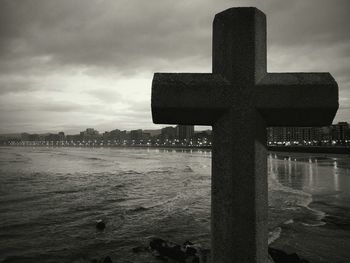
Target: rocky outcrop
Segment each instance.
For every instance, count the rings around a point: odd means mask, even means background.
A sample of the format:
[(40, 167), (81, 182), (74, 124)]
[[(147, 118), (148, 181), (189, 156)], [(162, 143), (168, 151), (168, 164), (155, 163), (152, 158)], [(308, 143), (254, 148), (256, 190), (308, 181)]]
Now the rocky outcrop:
[(156, 238), (151, 240), (149, 245), (150, 249), (155, 256), (160, 259), (165, 259), (163, 260), (171, 259), (176, 261), (180, 263), (199, 263), (199, 249), (195, 247), (195, 245), (189, 241), (186, 241), (182, 246), (159, 238)]
[(276, 263), (310, 263), (310, 262), (304, 259), (301, 259), (296, 253), (288, 254), (285, 252), (281, 250), (269, 247), (268, 250), (270, 256), (273, 260)]
[[(180, 263), (205, 263), (209, 262), (210, 258), (210, 250), (201, 248), (199, 245), (196, 245), (189, 241), (187, 241), (182, 245), (177, 244), (169, 241), (164, 240), (160, 238), (153, 238), (150, 242), (148, 247), (135, 247), (133, 250), (134, 253), (137, 253), (149, 251), (157, 258), (165, 262), (169, 260)], [(270, 247), (268, 248), (269, 256), (269, 262), (274, 263), (310, 263), (309, 261), (300, 258), (296, 253), (288, 254), (281, 250), (274, 248)]]
[(105, 229), (106, 225), (104, 221), (100, 219), (101, 220), (97, 220), (96, 223), (96, 229), (101, 230), (101, 231)]

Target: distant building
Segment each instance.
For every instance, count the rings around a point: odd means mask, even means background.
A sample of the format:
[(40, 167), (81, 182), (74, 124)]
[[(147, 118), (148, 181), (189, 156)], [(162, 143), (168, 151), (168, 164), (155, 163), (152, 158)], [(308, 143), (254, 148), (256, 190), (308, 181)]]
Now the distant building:
[(116, 129), (109, 132), (109, 139), (112, 140), (121, 140), (121, 131), (118, 129)]
[(96, 130), (92, 128), (87, 128), (85, 132), (86, 135), (91, 136), (98, 136), (99, 134), (100, 133)]
[(161, 131), (161, 137), (164, 141), (164, 139), (169, 139), (171, 140), (176, 138), (177, 129), (175, 127), (169, 126), (168, 127), (162, 128)]
[(88, 128), (84, 131), (80, 132), (80, 137), (85, 140), (96, 139), (99, 137), (99, 132), (96, 130), (92, 128)]
[(146, 130), (143, 130), (144, 133), (149, 133), (151, 137), (155, 137), (161, 135), (161, 129), (150, 129)]
[(327, 142), (332, 140), (331, 127), (322, 127), (320, 128), (319, 129), (319, 139), (324, 142)]
[(24, 141), (29, 141), (29, 138), (30, 134), (28, 133), (21, 133), (21, 140)]
[(44, 137), (45, 141), (58, 141), (60, 140), (60, 136), (57, 134), (50, 134), (52, 133), (48, 134)]
[(177, 139), (184, 140), (184, 139), (188, 140), (192, 138), (194, 134), (194, 125), (177, 125), (176, 128)]
[(64, 141), (66, 139), (65, 135), (66, 134), (62, 131), (58, 133), (58, 136), (60, 141)]
[(142, 139), (145, 140), (149, 140), (151, 138), (151, 134), (143, 131), (142, 134)]
[(73, 141), (77, 141), (75, 142), (80, 141), (81, 138), (80, 135), (66, 135), (66, 140), (72, 142)]
[(350, 140), (350, 125), (346, 122), (340, 122), (331, 126), (323, 127), (271, 127), (267, 128), (267, 139), (270, 144), (282, 144), (287, 145), (291, 144), (310, 145), (322, 145), (331, 143), (331, 141), (336, 144), (348, 144)]
[(130, 133), (125, 130), (123, 131), (121, 131), (120, 134), (120, 140), (130, 140)]
[(42, 139), (40, 135), (36, 134), (30, 134), (29, 137), (29, 141), (38, 141)]
[(143, 134), (142, 129), (138, 129), (136, 130), (131, 130), (130, 133), (130, 139), (133, 140), (139, 140), (143, 139)]
[(194, 132), (193, 138), (198, 139), (202, 139), (204, 138), (211, 139), (211, 132), (213, 131), (209, 130), (204, 130), (202, 131), (198, 131)]
[(349, 124), (346, 122), (339, 122), (339, 123), (332, 125), (331, 128), (332, 140), (337, 141), (341, 141), (350, 140), (350, 133)]
[(314, 141), (318, 141), (324, 136), (326, 137), (322, 128), (314, 127), (271, 127), (267, 129), (267, 137), (268, 141), (273, 143), (292, 144), (301, 144), (310, 143)]
[(102, 134), (103, 141), (104, 140), (105, 141), (110, 140), (110, 132), (106, 131)]

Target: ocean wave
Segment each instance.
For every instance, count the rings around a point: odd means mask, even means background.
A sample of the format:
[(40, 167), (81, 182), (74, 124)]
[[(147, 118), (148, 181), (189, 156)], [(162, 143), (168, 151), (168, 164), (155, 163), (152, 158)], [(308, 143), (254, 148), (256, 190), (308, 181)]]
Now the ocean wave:
[(325, 224), (322, 220), (325, 218), (326, 214), (325, 212), (310, 207), (310, 205), (313, 201), (313, 196), (309, 193), (307, 193), (301, 190), (295, 189), (282, 185), (277, 179), (277, 175), (273, 173), (269, 173), (269, 207), (276, 209), (281, 212), (285, 211), (285, 219), (283, 224), (289, 224), (298, 223), (303, 225), (312, 227), (317, 226), (321, 226)]
[[(11, 234), (16, 235), (20, 235), (18, 231), (18, 230), (26, 228), (31, 228), (35, 222), (33, 221), (19, 222), (12, 222), (8, 220), (9, 221), (3, 222), (2, 222), (0, 226), (0, 230), (2, 233), (7, 232), (11, 231)], [(43, 224), (42, 221), (41, 224)], [(0, 234), (2, 235), (4, 234)]]
[(41, 193), (33, 196), (25, 196), (17, 197), (19, 196), (11, 197), (13, 196), (7, 197), (9, 198), (4, 197), (0, 200), (0, 204), (7, 205), (11, 204), (15, 204), (25, 202), (30, 202), (39, 200), (47, 197), (48, 196)]
[(290, 219), (288, 220), (283, 223), (284, 225), (293, 224), (294, 222), (294, 220), (292, 219)]
[[(137, 206), (133, 208), (128, 210), (128, 212), (141, 212), (153, 209), (160, 207), (161, 210), (166, 211), (166, 213), (169, 213), (169, 211), (172, 211), (174, 207), (178, 207), (185, 210), (189, 208), (184, 205), (180, 205), (178, 204), (179, 200), (186, 200), (189, 198), (183, 193), (178, 193), (173, 197), (166, 199), (158, 201), (152, 201), (151, 203), (147, 204), (137, 205)], [(173, 212), (176, 213), (176, 211)]]
[(178, 170), (174, 167), (159, 167), (158, 169), (154, 170), (147, 171), (146, 174), (172, 174)]
[[(5, 254), (0, 255), (0, 261), (9, 256), (10, 250), (14, 247), (14, 255), (21, 256), (23, 252), (27, 256), (30, 250), (35, 251), (36, 255), (32, 262), (49, 262), (39, 256), (38, 249), (60, 258), (55, 262), (71, 262), (72, 251), (104, 253), (107, 247), (122, 261), (138, 262), (127, 253), (135, 243), (150, 235), (157, 234), (183, 239), (193, 236), (205, 243), (210, 243), (210, 167), (209, 156), (198, 155), (192, 160), (192, 154), (178, 154), (171, 158), (151, 153), (146, 161), (135, 160), (133, 150), (91, 150), (71, 148), (59, 150), (56, 157), (48, 153), (23, 152), (24, 157), (31, 157), (33, 161), (30, 165), (6, 165), (1, 180), (4, 193), (0, 199), (0, 205), (3, 218), (0, 232), (4, 241), (9, 234), (13, 235), (12, 242), (3, 242)], [(311, 231), (317, 230), (315, 226), (326, 223), (347, 227), (347, 211), (338, 209), (337, 217), (329, 217), (335, 205), (328, 209), (325, 204), (313, 202), (316, 197), (302, 191), (289, 188), (288, 177), (269, 173), (269, 228), (268, 243), (276, 242), (280, 236), (288, 236), (288, 230), (297, 227)], [(96, 232), (94, 221), (101, 217), (107, 224), (106, 232)], [(4, 153), (6, 158), (12, 160), (16, 157)], [(16, 262), (29, 262), (24, 257)], [(282, 164), (282, 174), (284, 163), (276, 160), (277, 164)], [(322, 220), (326, 213), (318, 210), (325, 210), (328, 215)], [(274, 171), (281, 171), (275, 167)]]
[(103, 161), (104, 159), (97, 157), (88, 157), (85, 159), (98, 161)]
[[(278, 191), (286, 193), (289, 197), (290, 198), (284, 199), (283, 203), (285, 207), (295, 207), (302, 206), (307, 207), (312, 201), (312, 195), (308, 193), (282, 185), (277, 179), (277, 175), (275, 173), (271, 172), (268, 177), (269, 178), (268, 187), (269, 192), (278, 192)], [(272, 201), (274, 200), (270, 200), (268, 201)]]
[(282, 230), (282, 228), (280, 227), (276, 227), (273, 231), (269, 232), (268, 239), (268, 243), (269, 245), (279, 238), (281, 234)]
[(14, 163), (24, 163), (28, 160), (14, 159), (16, 160), (9, 160), (3, 162)]
[(127, 170), (125, 171), (121, 171), (117, 174), (120, 175), (141, 175), (144, 173), (133, 170)]
[(315, 227), (322, 226), (326, 224), (325, 222), (321, 221), (322, 222), (314, 223), (306, 223), (302, 222), (301, 224), (305, 226), (311, 227)]
[(316, 217), (317, 220), (321, 220), (325, 218), (327, 214), (324, 212), (323, 211), (312, 208), (308, 205), (305, 207), (312, 212)]
[(188, 164), (183, 170), (183, 172), (187, 172), (185, 173), (189, 172), (193, 172), (193, 170)]
[(50, 193), (57, 194), (66, 194), (77, 193), (81, 191), (80, 189), (61, 189), (63, 190), (59, 190), (50, 192)]
[(125, 183), (119, 183), (121, 184), (117, 184), (110, 186), (110, 188), (115, 190), (118, 189), (125, 187), (127, 184)]
[(149, 208), (142, 206), (138, 206), (134, 208), (128, 210), (128, 212), (140, 212), (149, 210), (151, 208)]
[(170, 170), (166, 170), (160, 169), (158, 170), (153, 170), (146, 172), (147, 175), (154, 174), (169, 174), (174, 172)]

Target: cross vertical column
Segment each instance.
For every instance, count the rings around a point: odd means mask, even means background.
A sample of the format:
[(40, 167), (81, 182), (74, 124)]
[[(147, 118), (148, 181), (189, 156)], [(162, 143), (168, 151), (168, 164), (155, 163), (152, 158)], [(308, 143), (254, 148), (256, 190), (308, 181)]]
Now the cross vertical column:
[(232, 262), (267, 262), (267, 186), (266, 149), (265, 145), (266, 131), (264, 121), (256, 112), (247, 113), (248, 121), (243, 118), (239, 118), (235, 113), (229, 113), (220, 118), (213, 127), (212, 165), (211, 236), (213, 262), (225, 263)]
[(239, 262), (267, 262), (267, 202), (266, 133), (266, 127), (265, 122), (253, 105), (254, 89), (255, 83), (266, 75), (266, 19), (264, 14), (255, 8), (237, 8), (227, 10), (215, 16), (213, 28), (213, 74), (219, 74), (229, 81), (232, 85), (230, 97), (235, 97), (232, 107), (213, 124), (212, 169), (212, 218), (211, 222), (212, 244), (212, 262), (218, 263)]

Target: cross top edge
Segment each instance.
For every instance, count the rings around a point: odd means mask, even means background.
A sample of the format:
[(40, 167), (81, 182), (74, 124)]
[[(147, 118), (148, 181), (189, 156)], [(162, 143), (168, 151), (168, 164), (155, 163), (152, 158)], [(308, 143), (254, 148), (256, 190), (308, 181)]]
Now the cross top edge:
[(262, 15), (266, 16), (264, 12), (257, 8), (252, 6), (249, 6), (245, 7), (232, 7), (222, 11), (216, 14), (214, 18), (223, 16), (228, 15), (232, 15), (232, 13), (237, 12), (256, 12)]

